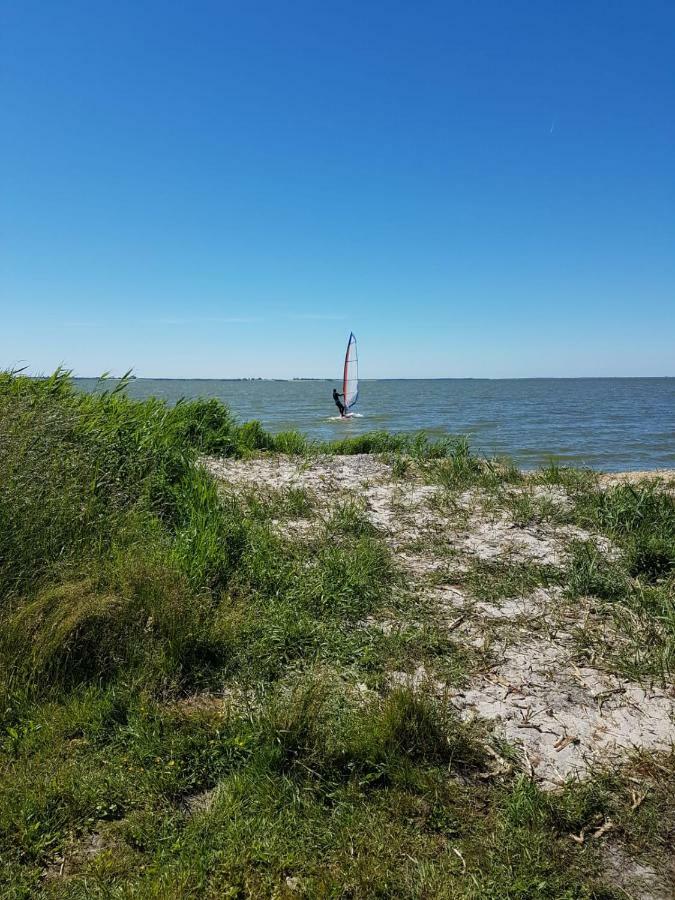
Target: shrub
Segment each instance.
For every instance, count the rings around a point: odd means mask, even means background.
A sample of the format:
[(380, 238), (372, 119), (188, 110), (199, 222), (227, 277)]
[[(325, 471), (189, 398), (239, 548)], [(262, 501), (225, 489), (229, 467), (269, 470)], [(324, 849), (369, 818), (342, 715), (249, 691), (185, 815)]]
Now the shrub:
[(237, 451), (237, 433), (235, 420), (227, 406), (217, 399), (207, 399), (186, 401), (182, 400), (172, 409), (170, 416), (170, 424), (177, 439), (185, 445), (193, 448), (202, 453), (218, 454), (227, 456), (234, 455)]
[(41, 589), (34, 598), (17, 603), (14, 610), (5, 616), (0, 643), (4, 679), (28, 685), (39, 694), (72, 687), (87, 681), (104, 682), (119, 674), (125, 679), (142, 678), (147, 686), (171, 683), (175, 686), (197, 683), (207, 677), (209, 668), (226, 661), (228, 654), (227, 630), (220, 629), (209, 596), (193, 594), (176, 569), (158, 560), (136, 559), (131, 555), (117, 559), (114, 572), (108, 574), (108, 584), (98, 584), (90, 578)]
[(175, 535), (172, 546), (171, 556), (188, 578), (195, 589), (206, 587), (214, 591), (225, 586), (241, 554), (245, 538), (244, 528), (241, 517), (231, 500), (228, 507), (221, 503), (214, 480), (203, 470), (193, 467), (173, 489), (174, 502), (173, 525)]
[(274, 437), (274, 448), (276, 452), (292, 455), (302, 455), (311, 451), (313, 446), (306, 436), (296, 431), (286, 431), (278, 433)]
[(236, 434), (237, 444), (237, 448), (241, 451), (269, 450), (274, 447), (274, 438), (267, 432), (263, 428), (259, 421), (254, 420), (238, 426)]
[(675, 497), (659, 489), (659, 484), (648, 482), (635, 485), (626, 484), (618, 485), (605, 491), (588, 491), (577, 499), (577, 514), (581, 523), (601, 530), (623, 547), (628, 573), (651, 584), (666, 577), (675, 569)]
[[(148, 459), (148, 448), (125, 447), (120, 428), (100, 428), (101, 412), (88, 401), (81, 406), (81, 397), (73, 392), (65, 375), (58, 374), (50, 379), (37, 381), (19, 377), (0, 379), (0, 593), (20, 590), (29, 583), (38, 583), (52, 567), (97, 554), (107, 547), (127, 516), (139, 504), (142, 494), (147, 492), (147, 480), (152, 467)], [(96, 416), (88, 417), (90, 409), (96, 409)]]

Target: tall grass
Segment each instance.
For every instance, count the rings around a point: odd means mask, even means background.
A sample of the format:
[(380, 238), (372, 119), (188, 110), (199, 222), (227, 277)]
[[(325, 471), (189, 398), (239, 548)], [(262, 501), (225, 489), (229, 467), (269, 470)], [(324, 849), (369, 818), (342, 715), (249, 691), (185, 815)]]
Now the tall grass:
[(0, 523), (0, 607), (2, 619), (0, 668), (5, 682), (29, 684), (39, 693), (90, 680), (108, 680), (120, 674), (175, 688), (208, 681), (208, 672), (279, 674), (291, 660), (319, 656), (355, 657), (362, 642), (339, 627), (339, 622), (355, 623), (383, 600), (395, 576), (387, 551), (355, 509), (338, 510), (311, 546), (294, 545), (280, 539), (265, 520), (250, 516), (236, 500), (221, 500), (211, 477), (194, 463), (202, 451), (244, 452), (270, 443), (256, 422), (238, 427), (224, 406), (210, 402), (183, 403), (171, 408), (156, 400), (131, 401), (121, 389), (84, 396), (74, 391), (65, 372), (42, 381), (7, 375), (0, 380)]
[(172, 409), (156, 400), (133, 402), (120, 390), (89, 396), (74, 391), (66, 372), (58, 372), (47, 380), (34, 380), (7, 374), (0, 377), (0, 564), (1, 666), (6, 679), (31, 682), (38, 690), (87, 678), (107, 678), (117, 671), (150, 668), (163, 677), (182, 678), (198, 650), (217, 653), (220, 641), (209, 624), (206, 610), (235, 567), (243, 542), (240, 522), (220, 505), (214, 484), (193, 464), (197, 453), (207, 446), (223, 446), (223, 434), (233, 426), (228, 412), (208, 404), (180, 404)]
[[(401, 583), (389, 551), (358, 505), (347, 503), (315, 521), (305, 541), (292, 541), (273, 527), (272, 518), (313, 513), (312, 498), (303, 492), (244, 500), (221, 496), (197, 462), (200, 453), (399, 453), (438, 470), (451, 488), (496, 477), (495, 471), (472, 457), (465, 442), (374, 434), (321, 446), (293, 432), (271, 437), (256, 422), (239, 425), (218, 401), (183, 402), (172, 408), (157, 400), (131, 401), (122, 387), (88, 396), (75, 392), (66, 372), (47, 379), (33, 380), (9, 373), (0, 376), (0, 892), (3, 897), (222, 896), (595, 897), (593, 851), (572, 844), (567, 830), (592, 823), (599, 810), (632, 822), (630, 804), (618, 805), (616, 784), (601, 795), (548, 801), (528, 782), (493, 772), (485, 728), (460, 722), (445, 699), (426, 689), (387, 688), (386, 670), (393, 655), (414, 657), (427, 638), (386, 634), (368, 623), (395, 607)], [(625, 577), (661, 598), (669, 558), (662, 548), (649, 557), (628, 551), (636, 533), (667, 536), (671, 513), (657, 498), (628, 502), (631, 528), (620, 538), (641, 574)], [(644, 802), (656, 838), (667, 846), (670, 826), (662, 793)], [(618, 536), (628, 519), (611, 506), (592, 509), (585, 511)], [(580, 586), (596, 576), (590, 565), (579, 563)], [(453, 651), (445, 635), (438, 652)]]

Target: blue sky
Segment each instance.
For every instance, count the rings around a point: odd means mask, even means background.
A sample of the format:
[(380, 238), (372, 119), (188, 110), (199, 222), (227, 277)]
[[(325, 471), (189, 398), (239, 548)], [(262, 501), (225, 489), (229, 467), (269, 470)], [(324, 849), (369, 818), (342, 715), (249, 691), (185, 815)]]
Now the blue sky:
[(140, 377), (335, 376), (350, 328), (359, 338), (363, 374), (370, 377), (675, 375), (675, 5), (671, 2), (348, 2), (37, 2), (3, 3), (0, 15), (0, 306), (0, 366), (26, 364), (36, 373), (63, 363), (82, 376), (133, 368)]

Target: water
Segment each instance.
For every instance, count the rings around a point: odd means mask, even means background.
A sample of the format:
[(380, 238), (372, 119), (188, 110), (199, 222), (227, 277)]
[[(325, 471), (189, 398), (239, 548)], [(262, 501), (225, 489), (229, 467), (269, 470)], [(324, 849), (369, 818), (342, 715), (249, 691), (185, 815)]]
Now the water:
[[(181, 397), (216, 397), (226, 402), (241, 420), (257, 418), (272, 432), (295, 428), (314, 438), (325, 439), (357, 435), (366, 431), (382, 429), (395, 432), (426, 431), (433, 435), (468, 434), (473, 448), (488, 454), (508, 455), (525, 469), (545, 463), (553, 457), (565, 463), (613, 471), (675, 467), (675, 378), (615, 379), (408, 380), (361, 381), (358, 408), (362, 417), (339, 421), (331, 397), (332, 382), (323, 380), (301, 381), (258, 381), (138, 379), (129, 384), (129, 394), (140, 399), (152, 395), (174, 402)], [(86, 390), (93, 390), (97, 382), (81, 378), (77, 384)]]

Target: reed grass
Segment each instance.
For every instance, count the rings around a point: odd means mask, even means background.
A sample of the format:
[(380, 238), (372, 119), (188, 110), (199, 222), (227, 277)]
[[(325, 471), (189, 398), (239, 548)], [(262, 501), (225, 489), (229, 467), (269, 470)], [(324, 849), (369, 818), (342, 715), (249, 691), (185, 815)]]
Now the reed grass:
[[(131, 401), (122, 387), (86, 396), (75, 391), (66, 372), (44, 380), (0, 374), (0, 893), (2, 897), (409, 897), (608, 898), (597, 847), (571, 842), (569, 834), (611, 815), (635, 846), (667, 847), (672, 834), (673, 771), (643, 759), (627, 772), (599, 773), (587, 789), (571, 784), (557, 795), (544, 795), (526, 778), (494, 768), (494, 739), (486, 725), (462, 723), (434, 685), (392, 687), (387, 674), (421, 660), (444, 660), (456, 679), (462, 678), (464, 652), (429, 622), (385, 633), (376, 623), (411, 600), (390, 552), (357, 503), (338, 504), (331, 515), (318, 515), (312, 496), (300, 491), (225, 498), (197, 462), (201, 453), (244, 456), (254, 453), (384, 453), (397, 463), (400, 478), (414, 466), (452, 491), (520, 484), (522, 476), (511, 467), (475, 458), (464, 441), (373, 434), (321, 446), (293, 433), (271, 436), (256, 423), (239, 424), (218, 401), (183, 402), (172, 408), (156, 400)], [(672, 577), (672, 505), (648, 488), (599, 495), (588, 478), (550, 470), (541, 477), (549, 483), (564, 481), (575, 495), (574, 516), (613, 537), (623, 552), (616, 563), (596, 558), (582, 545), (571, 562), (570, 589), (667, 621)], [(476, 590), (521, 591), (559, 576), (558, 572), (485, 568), (473, 574)], [(295, 541), (271, 526), (275, 519), (311, 517), (308, 539)], [(638, 815), (631, 809), (627, 785), (636, 772), (651, 786)]]

